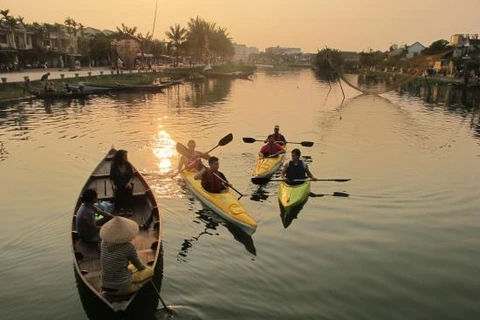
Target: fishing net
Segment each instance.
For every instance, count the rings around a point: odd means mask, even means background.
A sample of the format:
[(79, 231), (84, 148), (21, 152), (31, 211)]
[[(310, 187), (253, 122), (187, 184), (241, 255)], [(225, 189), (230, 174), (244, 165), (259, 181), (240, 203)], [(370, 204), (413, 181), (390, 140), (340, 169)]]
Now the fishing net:
[[(446, 55), (452, 51), (448, 50), (440, 53), (428, 55), (417, 55), (410, 59), (403, 59), (401, 62), (401, 67), (391, 68), (393, 67), (384, 67), (381, 69), (372, 67), (367, 70), (362, 70), (357, 79), (356, 84), (353, 78), (349, 77), (343, 72), (344, 68), (342, 65), (337, 65), (332, 61), (331, 56), (327, 56), (327, 60), (330, 66), (337, 75), (342, 80), (348, 85), (364, 94), (377, 95), (397, 89), (423, 75), (427, 69), (433, 65), (437, 61), (441, 59)], [(359, 80), (364, 78), (376, 80), (381, 77), (384, 80), (381, 86), (373, 86), (363, 85)]]

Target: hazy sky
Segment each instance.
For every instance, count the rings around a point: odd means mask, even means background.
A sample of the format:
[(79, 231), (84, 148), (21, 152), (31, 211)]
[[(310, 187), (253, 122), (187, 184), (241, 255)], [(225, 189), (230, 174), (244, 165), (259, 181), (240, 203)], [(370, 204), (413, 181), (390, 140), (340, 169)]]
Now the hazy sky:
[[(418, 41), (427, 46), (439, 39), (450, 40), (451, 35), (457, 33), (480, 33), (480, 0), (441, 1), (437, 0), (239, 0), (158, 0), (158, 9), (154, 38), (165, 38), (165, 32), (169, 26), (178, 23), (186, 27), (189, 18), (198, 16), (226, 28), (235, 42), (258, 47), (261, 51), (270, 46), (299, 47), (305, 52), (313, 52), (326, 46), (337, 49), (361, 51), (371, 49), (385, 51), (392, 44), (411, 44)], [(156, 0), (84, 0), (78, 1), (56, 0), (1, 0), (0, 9), (9, 9), (14, 16), (23, 16), (28, 23), (34, 22), (63, 23), (66, 17), (70, 17), (86, 26), (114, 30), (123, 23), (130, 27), (136, 26), (141, 33), (152, 32)]]

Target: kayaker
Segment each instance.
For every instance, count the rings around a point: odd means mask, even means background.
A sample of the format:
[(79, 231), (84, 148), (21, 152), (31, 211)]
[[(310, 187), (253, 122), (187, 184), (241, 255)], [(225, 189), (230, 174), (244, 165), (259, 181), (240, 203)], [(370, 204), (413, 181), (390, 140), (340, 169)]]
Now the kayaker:
[(100, 236), (102, 240), (101, 247), (101, 254), (100, 258), (102, 274), (101, 273), (102, 284), (102, 291), (110, 295), (125, 295), (133, 293), (137, 291), (148, 281), (153, 277), (153, 270), (142, 262), (138, 256), (135, 247), (131, 241), (135, 238), (139, 231), (137, 223), (132, 220), (122, 217), (115, 217), (101, 227)]
[[(283, 146), (284, 145), (286, 144), (286, 140), (284, 136), (281, 133), (280, 135), (279, 128), (280, 128), (279, 125), (275, 125), (274, 128), (274, 133), (272, 134), (274, 138), (274, 141), (278, 143)], [(267, 142), (268, 140), (268, 136), (267, 139), (264, 141)]]
[(116, 210), (119, 210), (119, 215), (132, 215), (133, 189), (134, 189), (133, 178), (134, 175), (133, 168), (128, 160), (128, 154), (126, 150), (117, 150), (112, 161), (110, 171), (110, 179), (114, 194)]
[(287, 163), (284, 167), (281, 174), (283, 180), (285, 180), (288, 184), (293, 185), (300, 184), (304, 181), (293, 181), (299, 179), (303, 180), (307, 178), (307, 175), (312, 181), (317, 181), (317, 180), (310, 171), (307, 164), (302, 160), (300, 160), (301, 152), (299, 149), (296, 148), (291, 151), (291, 156), (292, 160)]
[[(82, 203), (76, 213), (76, 232), (84, 242), (91, 243), (96, 243), (100, 242), (99, 231), (101, 227), (100, 225), (113, 218), (114, 216), (94, 206), (98, 199), (97, 191), (93, 189), (86, 189), (82, 195)], [(103, 220), (96, 221), (95, 217), (95, 213), (101, 214), (104, 218)]]
[(196, 146), (196, 144), (194, 140), (189, 140), (187, 144), (188, 150), (189, 148), (190, 156), (188, 157), (182, 156), (180, 159), (177, 169), (177, 173), (182, 170), (185, 165), (185, 169), (191, 170), (195, 170), (197, 171), (202, 169), (203, 167), (203, 163), (202, 165), (201, 159), (209, 160), (210, 156), (206, 153), (195, 150)]
[(276, 141), (275, 142), (275, 138), (273, 135), (269, 135), (268, 138), (268, 142), (261, 148), (259, 152), (259, 156), (262, 158), (267, 157), (275, 157), (279, 155), (280, 154), (285, 153), (285, 149)]
[(218, 171), (219, 167), (219, 160), (216, 156), (211, 156), (208, 161), (210, 168), (203, 167), (201, 171), (194, 176), (194, 180), (201, 180), (202, 187), (207, 191), (211, 193), (223, 193), (228, 191), (228, 186), (230, 186), (225, 176), (222, 172)]

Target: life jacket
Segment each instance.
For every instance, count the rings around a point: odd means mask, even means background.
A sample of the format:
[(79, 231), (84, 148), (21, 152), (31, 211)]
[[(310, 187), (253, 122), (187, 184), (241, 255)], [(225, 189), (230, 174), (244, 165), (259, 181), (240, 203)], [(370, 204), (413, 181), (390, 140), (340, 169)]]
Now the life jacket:
[(223, 182), (216, 175), (220, 176), (222, 179), (226, 181), (226, 177), (222, 173), (218, 171), (214, 174), (211, 170), (207, 169), (206, 168), (206, 172), (203, 174), (201, 182), (203, 188), (207, 191), (213, 193), (220, 193), (224, 190), (226, 189)]
[(283, 135), (279, 133), (277, 134), (273, 133), (275, 134), (272, 134), (276, 142), (285, 142), (285, 139)]
[(299, 160), (299, 164), (295, 165), (293, 161), (289, 161), (288, 166), (286, 172), (286, 176), (289, 182), (288, 183), (292, 185), (300, 184), (304, 182), (298, 181), (294, 181), (292, 180), (299, 179), (305, 179), (306, 175), (306, 164), (303, 160)]
[[(261, 148), (263, 149), (262, 154), (266, 157), (270, 156), (279, 152), (281, 149), (279, 144), (275, 143), (271, 144), (269, 143), (265, 146), (269, 146), (267, 148), (263, 147)], [(265, 150), (266, 149), (268, 150)]]

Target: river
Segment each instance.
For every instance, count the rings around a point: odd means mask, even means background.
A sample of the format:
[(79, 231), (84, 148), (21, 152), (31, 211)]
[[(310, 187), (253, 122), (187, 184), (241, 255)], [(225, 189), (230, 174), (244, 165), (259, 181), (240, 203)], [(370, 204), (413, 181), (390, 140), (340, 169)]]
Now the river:
[[(379, 96), (361, 95), (344, 84), (345, 102), (339, 85), (320, 81), (308, 70), (282, 71), (262, 68), (251, 80), (214, 80), (171, 87), (163, 94), (126, 93), (95, 97), (84, 101), (24, 102), (0, 108), (0, 208), (2, 222), (0, 226), (0, 319), (83, 319), (96, 317), (77, 288), (73, 270), (70, 233), (72, 211), (85, 180), (111, 146), (128, 150), (130, 160), (145, 176), (161, 206), (163, 235), (164, 266), (161, 294), (166, 303), (175, 307), (178, 319), (480, 319), (480, 196), (480, 119), (478, 107), (466, 107), (454, 102), (426, 102), (420, 95), (394, 91)], [(349, 198), (329, 196), (310, 198), (294, 220), (285, 227), (278, 207), (276, 181), (261, 187), (252, 184), (250, 178), (261, 143), (243, 144), (242, 137), (264, 138), (277, 123), (289, 142), (314, 141), (313, 148), (301, 147), (302, 154), (311, 156), (310, 170), (319, 178), (351, 178), (349, 182), (313, 182), (312, 193), (347, 192)], [(160, 176), (176, 166), (179, 157), (174, 144), (195, 138), (199, 150), (211, 149), (227, 133), (233, 133), (234, 141), (212, 152), (220, 159), (220, 169), (244, 196), (241, 201), (259, 225), (251, 238), (237, 232), (203, 207), (184, 187), (180, 178), (167, 179)]]

